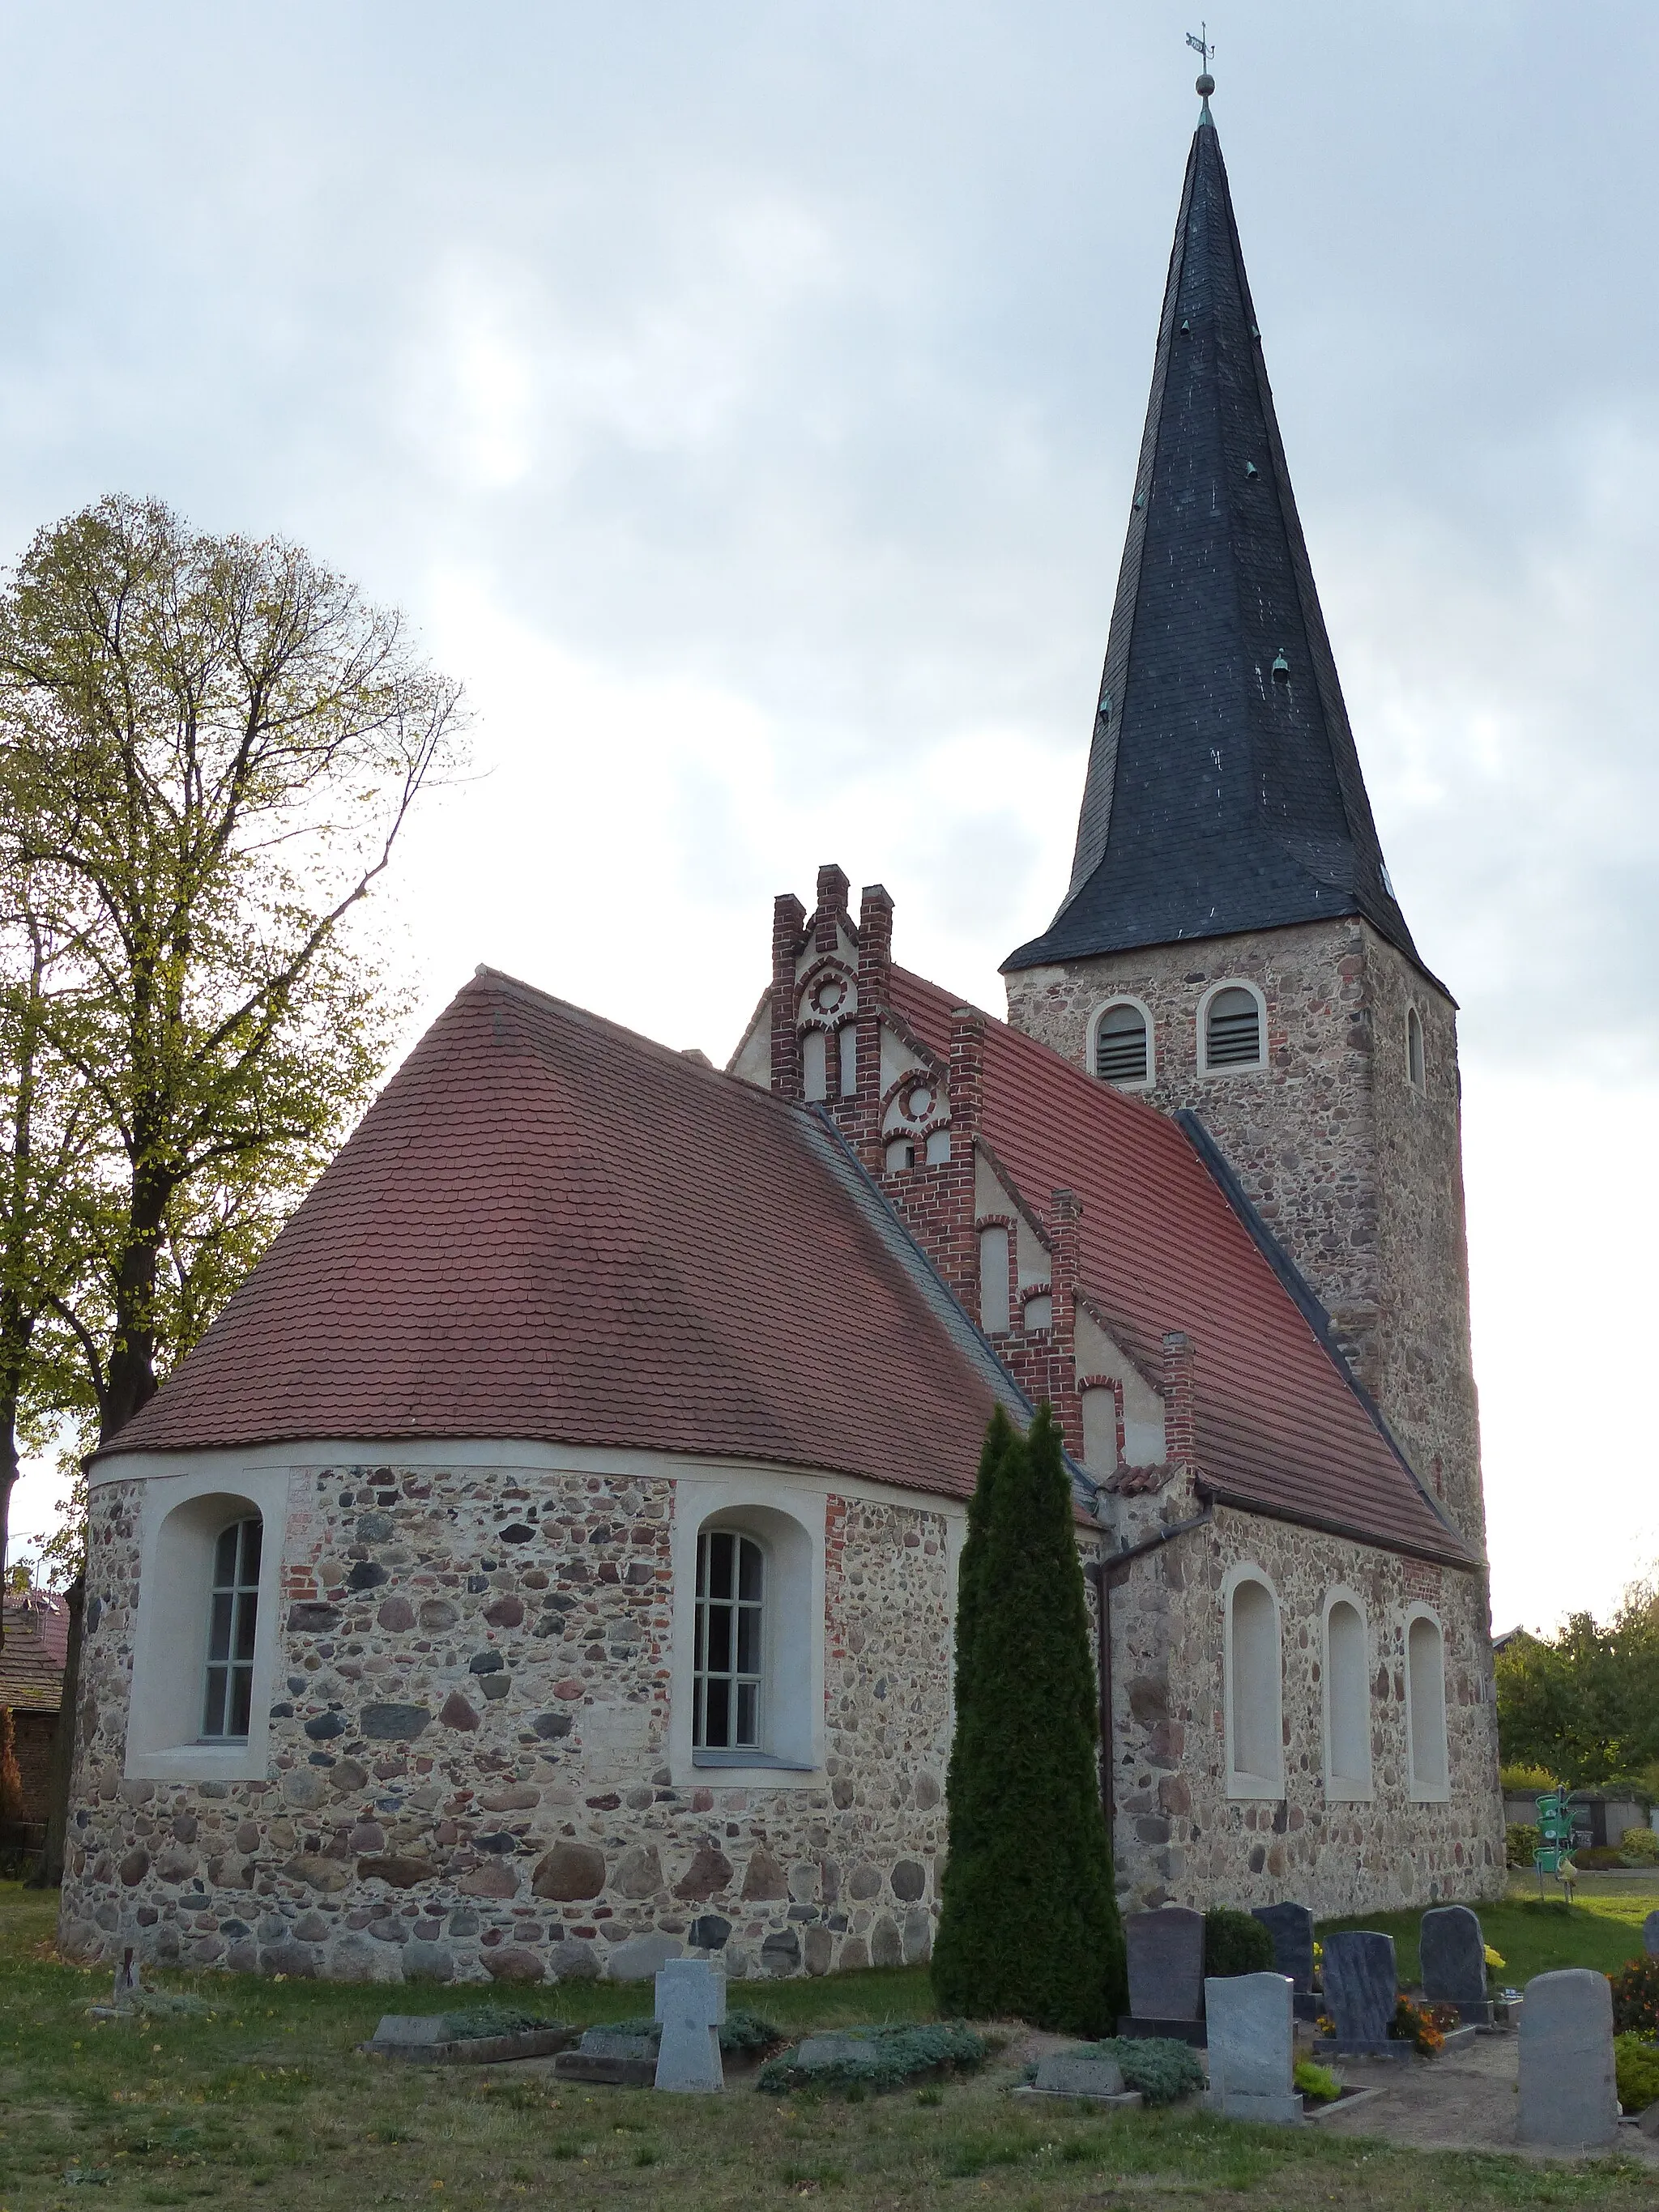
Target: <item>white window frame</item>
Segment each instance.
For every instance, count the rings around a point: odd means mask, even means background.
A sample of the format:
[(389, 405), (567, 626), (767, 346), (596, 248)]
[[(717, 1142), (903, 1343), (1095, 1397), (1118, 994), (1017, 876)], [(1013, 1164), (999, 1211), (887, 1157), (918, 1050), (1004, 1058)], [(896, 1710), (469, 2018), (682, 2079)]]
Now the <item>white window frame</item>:
[[(1222, 1584), (1224, 1719), (1227, 1770), (1226, 1790), (1229, 1799), (1279, 1800), (1285, 1796), (1283, 1736), (1284, 1693), (1284, 1644), (1282, 1609), (1275, 1586), (1266, 1571), (1254, 1561), (1241, 1561), (1228, 1571)], [(1272, 1604), (1277, 1665), (1273, 1680), (1270, 1735), (1275, 1755), (1274, 1771), (1268, 1774), (1240, 1768), (1236, 1759), (1234, 1715), (1237, 1673), (1234, 1647), (1234, 1609), (1237, 1591), (1247, 1583), (1263, 1588)]]
[[(1450, 1798), (1451, 1751), (1449, 1702), (1447, 1696), (1447, 1641), (1443, 1620), (1431, 1606), (1419, 1602), (1408, 1607), (1402, 1629), (1403, 1671), (1406, 1687), (1408, 1798), (1414, 1802), (1447, 1802)], [(1436, 1632), (1439, 1639), (1440, 1675), (1438, 1686), (1439, 1733), (1443, 1756), (1444, 1774), (1438, 1782), (1423, 1780), (1419, 1772), (1419, 1748), (1424, 1718), (1418, 1711), (1411, 1660), (1411, 1636), (1413, 1625), (1426, 1621)]]
[[(1408, 1085), (1420, 1096), (1426, 1096), (1426, 1042), (1425, 1028), (1419, 1010), (1414, 1004), (1408, 1003), (1406, 1014), (1406, 1061)], [(1417, 1049), (1413, 1054), (1413, 1036)]]
[[(1325, 1793), (1330, 1801), (1347, 1802), (1370, 1802), (1374, 1796), (1371, 1723), (1372, 1649), (1368, 1609), (1358, 1592), (1340, 1584), (1328, 1591), (1322, 1609), (1321, 1645)], [(1347, 1605), (1357, 1613), (1360, 1626), (1361, 1651), (1362, 1737), (1364, 1747), (1364, 1778), (1337, 1775), (1332, 1691), (1331, 1618), (1338, 1605)]]
[[(1145, 1091), (1155, 1087), (1157, 1078), (1157, 1049), (1156, 1024), (1151, 1007), (1143, 1000), (1132, 994), (1119, 992), (1098, 1005), (1090, 1014), (1086, 1031), (1085, 1066), (1090, 1076), (1126, 1093)], [(1097, 1073), (1098, 1028), (1106, 1015), (1124, 1005), (1139, 1012), (1146, 1026), (1146, 1073), (1144, 1078), (1118, 1083)]]
[[(671, 1643), (670, 1767), (676, 1787), (702, 1786), (823, 1789), (826, 1786), (823, 1656), (825, 1497), (759, 1474), (751, 1480), (677, 1480), (672, 1545), (674, 1613)], [(698, 1537), (714, 1529), (742, 1534), (759, 1544), (763, 1557), (763, 1594), (759, 1751), (708, 1751), (694, 1746), (696, 1581)]]
[[(152, 1478), (145, 1483), (141, 1512), (139, 1589), (125, 1762), (125, 1778), (164, 1781), (265, 1779), (270, 1711), (283, 1640), (282, 1571), (288, 1498), (286, 1468), (228, 1468), (179, 1476)], [(249, 1729), (246, 1738), (203, 1739), (214, 1546), (226, 1524), (257, 1513), (263, 1522)]]
[[(1196, 1048), (1198, 1072), (1201, 1076), (1218, 1079), (1263, 1072), (1267, 1066), (1268, 1030), (1267, 1003), (1261, 988), (1249, 977), (1235, 975), (1220, 979), (1204, 991), (1197, 1009)], [(1255, 1000), (1258, 1014), (1258, 1056), (1255, 1061), (1233, 1063), (1213, 1067), (1209, 1064), (1207, 1030), (1210, 1006), (1223, 991), (1243, 989)]]

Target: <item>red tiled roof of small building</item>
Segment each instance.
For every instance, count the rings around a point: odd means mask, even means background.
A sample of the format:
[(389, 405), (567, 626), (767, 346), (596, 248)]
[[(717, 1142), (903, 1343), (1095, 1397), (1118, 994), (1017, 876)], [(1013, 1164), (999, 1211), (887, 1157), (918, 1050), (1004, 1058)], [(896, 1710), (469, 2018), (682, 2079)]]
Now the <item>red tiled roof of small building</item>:
[(989, 1370), (954, 1339), (828, 1157), (837, 1141), (810, 1112), (487, 969), (465, 986), (421, 1040), (210, 1332), (108, 1449), (120, 1454), (305, 1440), (510, 1439), (663, 1451), (811, 1467), (957, 1496), (971, 1492), (982, 1431), (994, 1402)]
[[(1055, 1189), (1073, 1190), (1081, 1206), (1079, 1279), (1126, 1354), (1155, 1382), (1161, 1373), (1163, 1334), (1184, 1330), (1194, 1346), (1198, 1464), (1217, 1493), (1242, 1504), (1314, 1524), (1340, 1527), (1397, 1547), (1468, 1565), (1474, 1555), (1438, 1513), (1318, 1339), (1180, 1127), (1163, 1114), (1087, 1075), (1046, 1046), (986, 1016), (981, 1133), (1026, 1200), (1046, 1213)], [(951, 1010), (963, 1002), (896, 966), (890, 984), (893, 1008), (948, 1066)]]
[(3, 1601), (4, 1643), (0, 1650), (0, 1708), (58, 1711), (61, 1699), (63, 1674), (67, 1655), (68, 1612), (64, 1601), (46, 1592), (34, 1591)]

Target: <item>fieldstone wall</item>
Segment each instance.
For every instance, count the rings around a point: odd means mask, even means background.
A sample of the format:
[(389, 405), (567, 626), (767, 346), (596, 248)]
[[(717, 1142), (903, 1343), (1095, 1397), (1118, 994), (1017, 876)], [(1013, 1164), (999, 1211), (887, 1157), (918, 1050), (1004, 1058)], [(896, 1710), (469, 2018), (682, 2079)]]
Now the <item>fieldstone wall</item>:
[[(1485, 1591), (1480, 1577), (1398, 1557), (1292, 1525), (1218, 1508), (1214, 1520), (1132, 1565), (1126, 1586), (1112, 1592), (1116, 1874), (1124, 1908), (1224, 1902), (1246, 1906), (1290, 1899), (1324, 1916), (1499, 1897), (1504, 1886), (1504, 1833)], [(1223, 1581), (1231, 1566), (1249, 1560), (1273, 1582), (1281, 1606), (1285, 1794), (1279, 1802), (1228, 1799), (1224, 1725)], [(1370, 1644), (1372, 1801), (1358, 1804), (1327, 1798), (1323, 1783), (1322, 1615), (1327, 1592), (1340, 1583), (1364, 1600)], [(1418, 1600), (1433, 1607), (1444, 1628), (1450, 1802), (1416, 1803), (1408, 1796), (1405, 1666), (1406, 1609)]]
[[(1155, 1019), (1155, 1085), (1139, 1095), (1160, 1109), (1194, 1109), (1211, 1131), (1252, 1200), (1330, 1312), (1340, 1340), (1424, 1481), (1436, 1488), (1463, 1535), (1484, 1550), (1484, 1518), (1469, 1326), (1455, 1007), (1443, 993), (1361, 921), (1340, 921), (1103, 956), (1007, 975), (1010, 1024), (1085, 1066), (1090, 1015), (1120, 994), (1142, 1000)], [(1206, 988), (1231, 976), (1249, 979), (1263, 992), (1267, 1012), (1267, 1068), (1210, 1076), (1198, 1073), (1197, 1013)], [(1408, 1082), (1405, 1030), (1408, 1001), (1424, 1023), (1426, 1085), (1420, 1092)]]
[(347, 1978), (465, 1980), (644, 1976), (676, 1952), (719, 1955), (734, 1978), (921, 1961), (932, 1949), (950, 1725), (950, 1589), (946, 1515), (929, 1504), (830, 1496), (826, 1507), (826, 1786), (755, 1790), (672, 1781), (666, 1753), (671, 1679), (672, 1480), (381, 1465), (292, 1471), (283, 1571), (285, 1611), (267, 1779), (175, 1784), (122, 1778), (137, 1594), (139, 1482), (104, 1482), (93, 1489), (76, 1778), (62, 1909), (62, 1941), (75, 1956), (109, 1958), (128, 1944), (164, 1963)]

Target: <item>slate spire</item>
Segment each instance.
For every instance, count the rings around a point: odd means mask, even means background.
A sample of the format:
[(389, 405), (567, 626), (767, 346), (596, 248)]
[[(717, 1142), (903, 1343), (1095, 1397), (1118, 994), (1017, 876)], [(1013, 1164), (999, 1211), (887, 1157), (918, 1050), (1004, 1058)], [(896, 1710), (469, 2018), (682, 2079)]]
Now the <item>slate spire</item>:
[(1388, 878), (1313, 579), (1279, 434), (1217, 133), (1206, 100), (1190, 150), (1158, 337), (1152, 383), (1094, 730), (1071, 884), (1050, 927), (1004, 963), (1008, 970), (1134, 947), (1224, 935), (1342, 915), (1362, 915), (1416, 963), (1419, 959)]

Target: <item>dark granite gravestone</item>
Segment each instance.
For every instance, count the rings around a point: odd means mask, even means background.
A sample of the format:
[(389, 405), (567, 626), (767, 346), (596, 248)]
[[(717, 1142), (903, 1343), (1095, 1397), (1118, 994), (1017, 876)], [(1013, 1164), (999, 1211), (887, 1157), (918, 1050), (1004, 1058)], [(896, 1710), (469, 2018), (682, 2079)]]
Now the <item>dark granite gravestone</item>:
[(1324, 2008), (1333, 2021), (1334, 2034), (1316, 2040), (1316, 2051), (1407, 2059), (1413, 2048), (1408, 2041), (1391, 2041), (1387, 2033), (1399, 2001), (1395, 1942), (1387, 1934), (1370, 1931), (1336, 1931), (1326, 1936), (1323, 1945)]
[(1202, 2020), (1205, 1927), (1203, 1914), (1188, 1907), (1169, 1906), (1128, 1915), (1123, 1919), (1131, 2013), (1120, 2021), (1120, 2033), (1133, 2036), (1167, 2036), (1200, 2045), (1204, 2039)]
[(1314, 1954), (1314, 1917), (1310, 1910), (1291, 1901), (1252, 1909), (1252, 1916), (1269, 1929), (1274, 1947), (1274, 1970), (1292, 1982), (1294, 2016), (1310, 2021), (1317, 2019), (1321, 2006), (1313, 1991)]
[(1425, 1911), (1420, 1924), (1419, 1944), (1423, 1996), (1426, 2002), (1455, 2005), (1462, 2021), (1487, 2026), (1492, 2021), (1492, 2006), (1487, 1996), (1484, 1936), (1478, 1916), (1466, 1905), (1451, 1905)]

